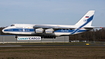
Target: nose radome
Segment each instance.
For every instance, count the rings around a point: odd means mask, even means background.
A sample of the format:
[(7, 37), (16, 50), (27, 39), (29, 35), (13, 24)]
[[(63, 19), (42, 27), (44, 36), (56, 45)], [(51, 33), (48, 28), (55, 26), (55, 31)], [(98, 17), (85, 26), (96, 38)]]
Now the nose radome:
[(1, 32), (5, 33), (6, 28), (5, 28), (1, 30), (3, 31)]
[(2, 29), (3, 34), (4, 32), (4, 30), (6, 29)]

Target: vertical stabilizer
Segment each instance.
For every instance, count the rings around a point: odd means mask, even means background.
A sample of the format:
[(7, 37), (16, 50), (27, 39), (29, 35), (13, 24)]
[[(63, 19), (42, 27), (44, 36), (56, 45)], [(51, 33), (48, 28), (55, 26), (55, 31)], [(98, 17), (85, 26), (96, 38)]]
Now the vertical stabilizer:
[(84, 26), (91, 26), (92, 25), (92, 21), (94, 14), (95, 11), (93, 10), (88, 11), (80, 20), (78, 20), (80, 21), (75, 24), (76, 26), (80, 26), (84, 24)]
[(85, 26), (86, 27), (90, 26), (91, 28), (92, 22), (92, 21), (94, 14), (95, 11), (93, 10), (88, 11), (80, 20), (80, 21), (75, 24), (76, 28), (77, 27), (71, 34), (71, 35), (77, 33), (78, 33), (78, 32), (81, 28)]

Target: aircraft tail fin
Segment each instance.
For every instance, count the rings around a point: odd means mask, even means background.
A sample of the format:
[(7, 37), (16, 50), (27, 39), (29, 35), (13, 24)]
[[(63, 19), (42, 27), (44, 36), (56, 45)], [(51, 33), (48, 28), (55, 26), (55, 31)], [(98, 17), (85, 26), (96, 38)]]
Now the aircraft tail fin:
[(92, 21), (94, 14), (95, 11), (93, 10), (88, 11), (75, 25), (78, 26), (91, 26), (92, 25)]

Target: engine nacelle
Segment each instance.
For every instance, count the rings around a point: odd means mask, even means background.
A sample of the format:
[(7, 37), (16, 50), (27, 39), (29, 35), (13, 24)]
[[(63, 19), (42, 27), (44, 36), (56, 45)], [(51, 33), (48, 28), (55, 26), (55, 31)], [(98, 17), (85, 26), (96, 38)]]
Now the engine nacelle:
[(54, 32), (55, 31), (51, 28), (52, 29), (46, 29), (45, 32), (46, 34), (50, 34)]
[(43, 33), (44, 31), (44, 29), (40, 28), (36, 29), (35, 28), (35, 33)]

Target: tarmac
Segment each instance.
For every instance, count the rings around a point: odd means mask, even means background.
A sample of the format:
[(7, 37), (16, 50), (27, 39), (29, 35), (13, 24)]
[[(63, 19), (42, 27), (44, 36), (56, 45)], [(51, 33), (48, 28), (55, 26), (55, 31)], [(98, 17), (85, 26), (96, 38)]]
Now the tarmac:
[(27, 44), (23, 45), (19, 44), (15, 45), (11, 44), (6, 44), (2, 45), (4, 44), (0, 45), (0, 47), (46, 47), (53, 46), (51, 47), (56, 46), (105, 46), (105, 44), (91, 44), (87, 45), (87, 43), (82, 45), (80, 44), (81, 45), (75, 44), (76, 45), (70, 44), (65, 44), (61, 43), (63, 44), (58, 45), (60, 44), (41, 44), (37, 45), (33, 44), (33, 45), (28, 44), (30, 45)]

